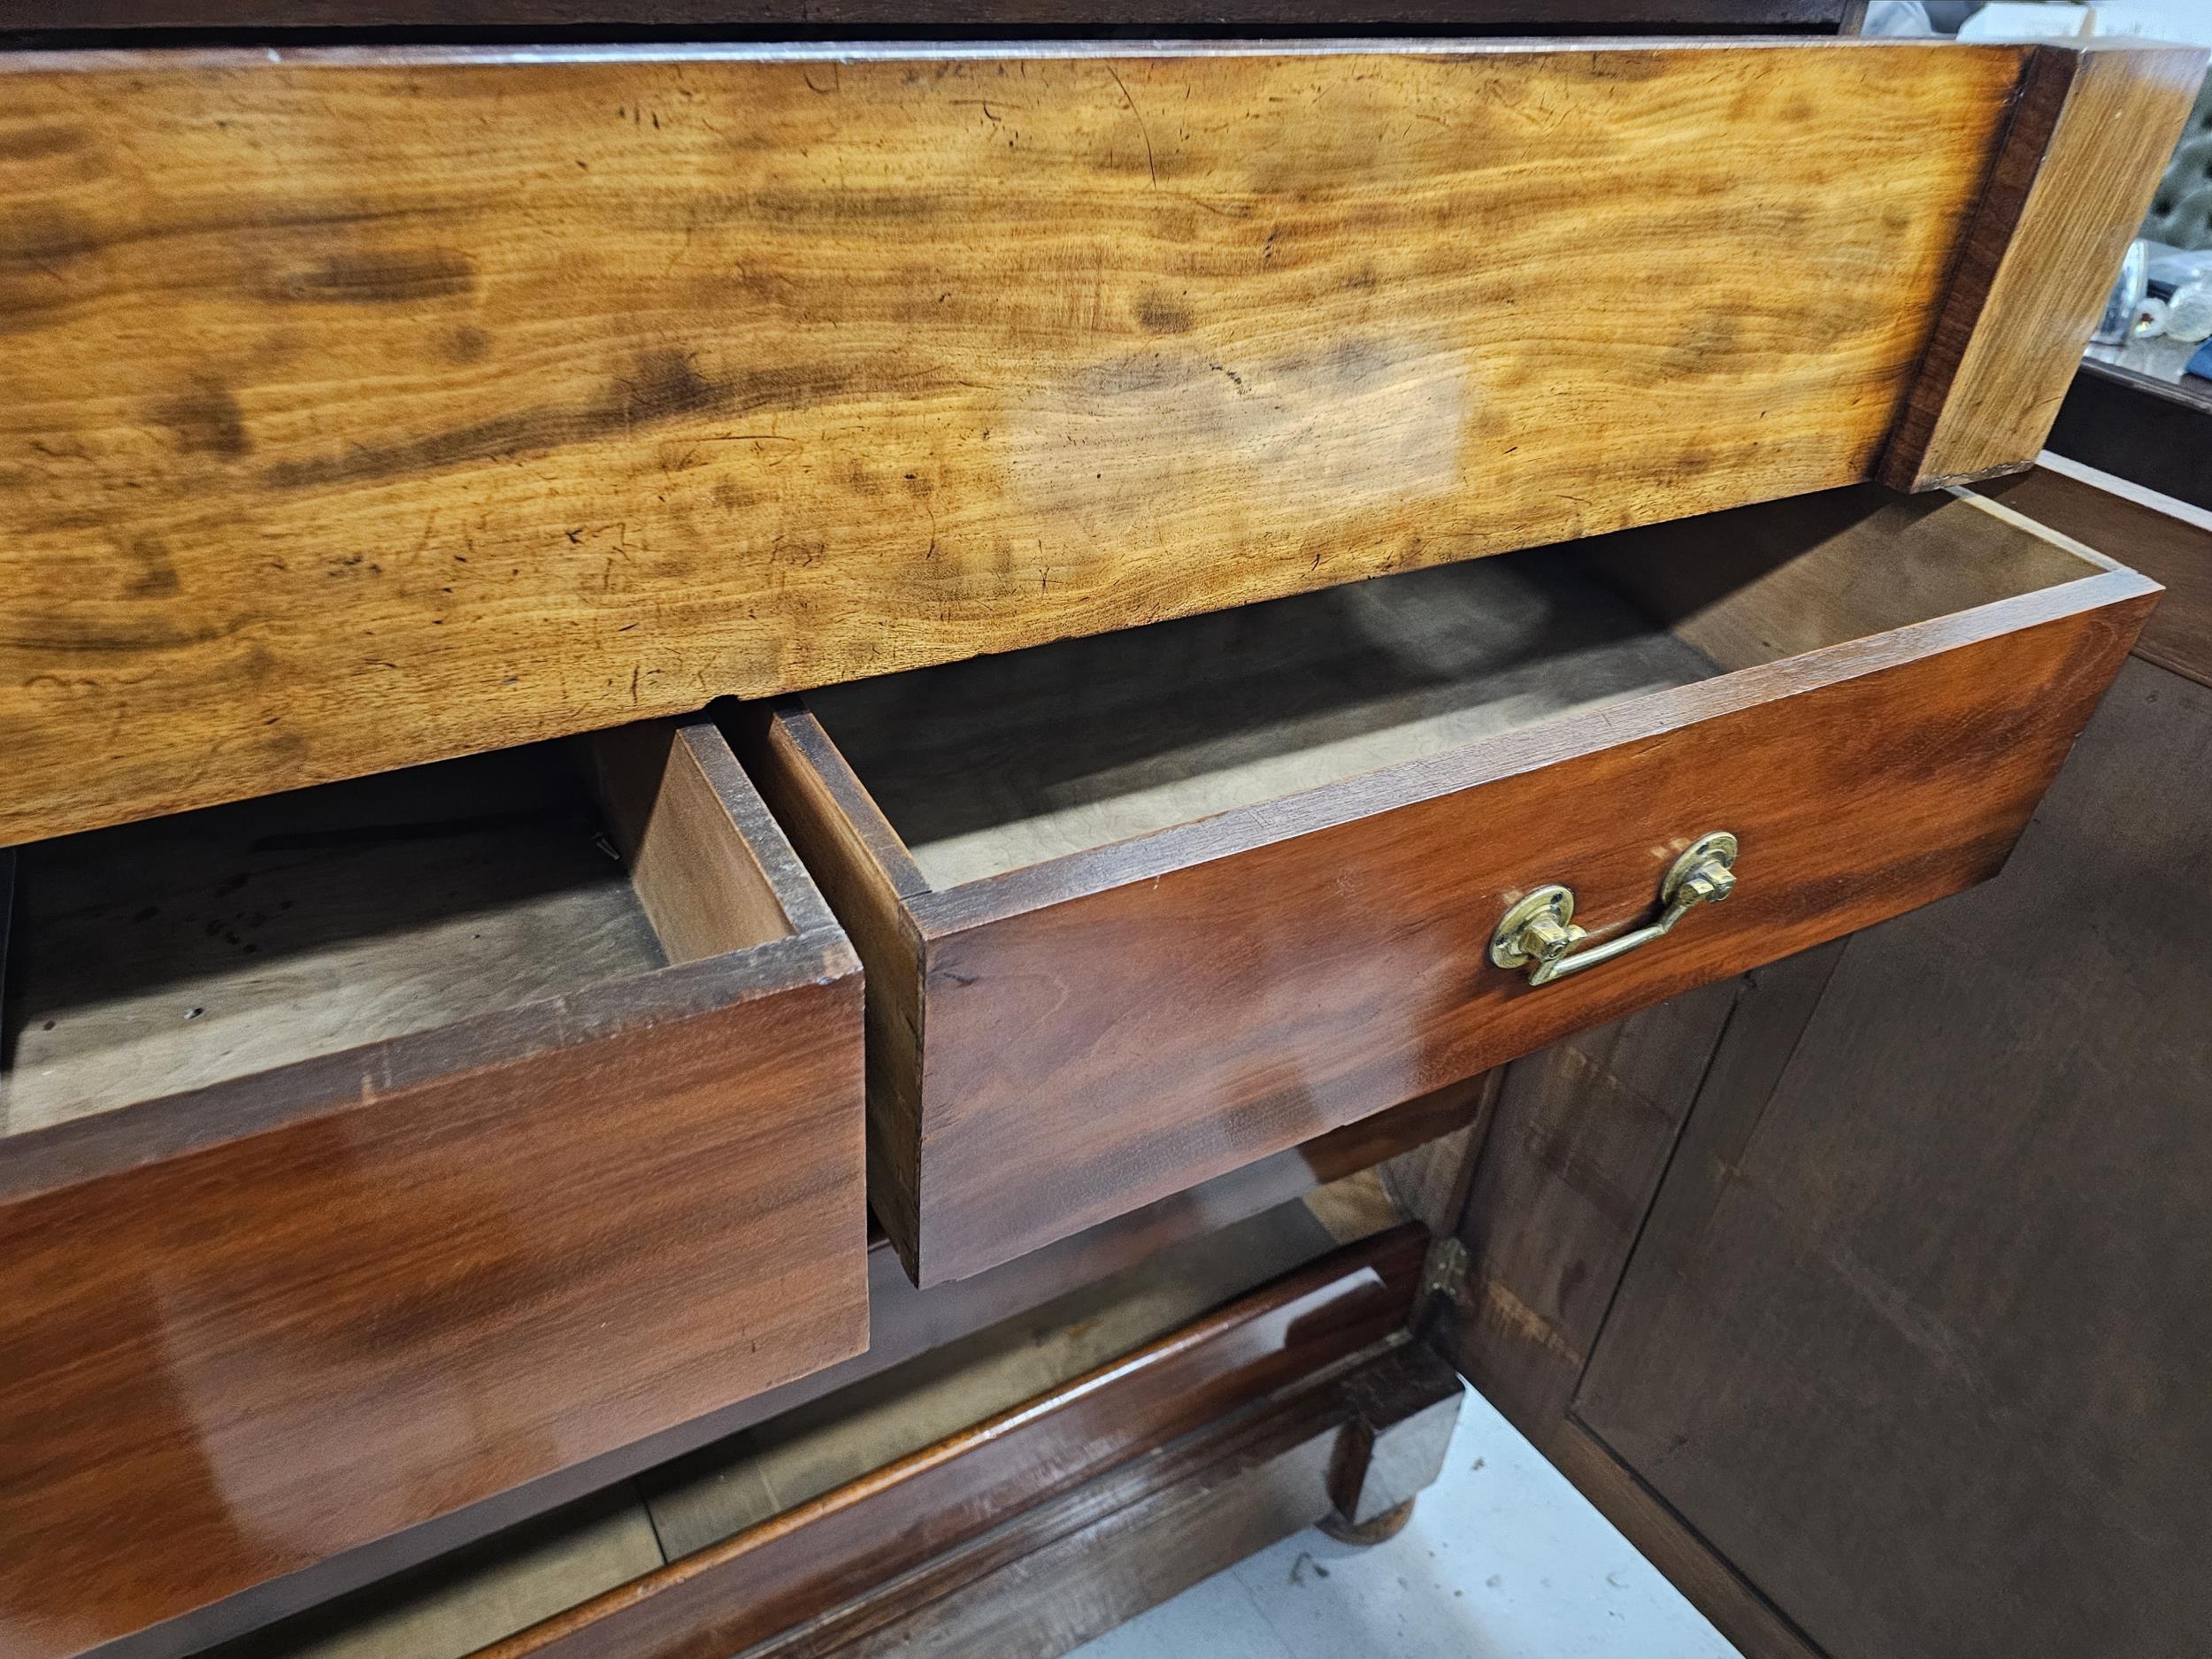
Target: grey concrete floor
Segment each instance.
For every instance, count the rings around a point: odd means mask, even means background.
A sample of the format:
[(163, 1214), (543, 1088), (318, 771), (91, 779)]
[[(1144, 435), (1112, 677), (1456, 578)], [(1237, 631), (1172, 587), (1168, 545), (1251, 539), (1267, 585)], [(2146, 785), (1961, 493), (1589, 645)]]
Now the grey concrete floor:
[(1471, 1390), (1440, 1481), (1422, 1495), (1412, 1522), (1394, 1539), (1369, 1549), (1348, 1548), (1310, 1530), (1250, 1558), (1077, 1651), (1081, 1659), (1736, 1659), (1736, 1651), (1502, 1417)]

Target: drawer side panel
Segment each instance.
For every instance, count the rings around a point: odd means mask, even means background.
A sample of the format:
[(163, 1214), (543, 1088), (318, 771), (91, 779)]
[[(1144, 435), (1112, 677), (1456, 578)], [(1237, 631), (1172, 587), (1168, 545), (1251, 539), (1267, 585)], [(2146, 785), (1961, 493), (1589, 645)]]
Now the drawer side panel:
[(1859, 480), (1872, 471), (1914, 377), (2011, 104), (2024, 49), (1885, 42), (1532, 47), (1461, 43), (1386, 49), (745, 49), (30, 55), (0, 62), (12, 136), (0, 149), (0, 844), (700, 707), (714, 695), (783, 692)]

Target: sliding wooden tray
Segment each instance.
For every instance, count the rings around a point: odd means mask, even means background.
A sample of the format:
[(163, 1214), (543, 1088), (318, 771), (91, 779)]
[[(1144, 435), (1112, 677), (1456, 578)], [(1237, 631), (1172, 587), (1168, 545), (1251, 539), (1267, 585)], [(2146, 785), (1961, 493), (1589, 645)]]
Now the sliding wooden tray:
[(0, 1077), (0, 1647), (12, 1659), (70, 1654), (182, 1614), (845, 1358), (866, 1344), (859, 973), (849, 946), (712, 725), (650, 723), (578, 742), (476, 758), (41, 844), (20, 856)]
[(2201, 50), (1885, 42), (1443, 43), (177, 50), (0, 57), (0, 844), (787, 690), (1094, 632), (1882, 476), (1909, 487), (2031, 461), (2203, 71)]
[[(1808, 947), (1965, 887), (1995, 872), (2124, 655), (2157, 587), (1996, 504), (1958, 492), (1909, 498), (1865, 486), (1551, 549), (1404, 574), (1213, 616), (847, 686), (733, 715), (741, 754), (860, 949), (868, 977), (872, 1201), (921, 1283), (955, 1278), (1640, 1006)], [(1670, 869), (1711, 832), (1739, 838), (1736, 891), (1617, 958), (1542, 985), (1493, 959), (1494, 933), (1516, 902), (1552, 883), (1572, 889), (1584, 952), (1656, 919)]]

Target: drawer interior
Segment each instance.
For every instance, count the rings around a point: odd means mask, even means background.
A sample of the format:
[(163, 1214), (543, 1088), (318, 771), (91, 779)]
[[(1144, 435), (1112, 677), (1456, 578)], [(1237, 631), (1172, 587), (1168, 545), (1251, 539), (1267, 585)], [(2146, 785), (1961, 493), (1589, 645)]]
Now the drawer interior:
[(1554, 718), (1912, 625), (2111, 570), (2110, 560), (1990, 503), (1955, 491), (1911, 497), (1865, 486), (1541, 549), (1417, 570), (1234, 610), (810, 692), (807, 703), (938, 890), (1335, 782)]
[(788, 936), (795, 930), (747, 838), (696, 764), (696, 742), (722, 743), (710, 728), (654, 723), (581, 739), (479, 756), (72, 836), (21, 848), (0, 1014), (0, 1133), (12, 1134), (586, 988), (615, 979)]

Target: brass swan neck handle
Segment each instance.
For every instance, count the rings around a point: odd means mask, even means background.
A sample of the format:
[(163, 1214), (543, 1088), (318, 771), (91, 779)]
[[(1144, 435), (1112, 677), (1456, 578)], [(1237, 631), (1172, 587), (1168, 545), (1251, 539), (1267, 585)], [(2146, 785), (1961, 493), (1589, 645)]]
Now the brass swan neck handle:
[(1739, 843), (1732, 833), (1715, 832), (1699, 836), (1675, 861), (1661, 885), (1661, 913), (1655, 921), (1578, 954), (1573, 949), (1587, 934), (1572, 923), (1576, 900), (1571, 888), (1553, 883), (1533, 890), (1508, 909), (1494, 933), (1488, 955), (1495, 965), (1510, 970), (1528, 967), (1530, 985), (1539, 987), (1609, 961), (1663, 937), (1698, 905), (1724, 901), (1733, 890)]

